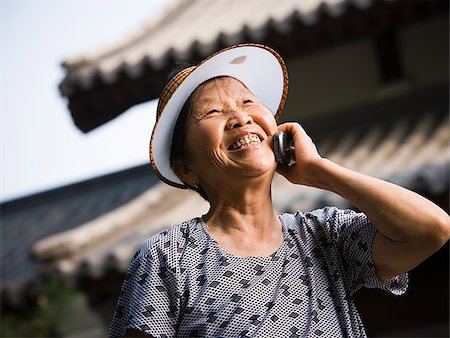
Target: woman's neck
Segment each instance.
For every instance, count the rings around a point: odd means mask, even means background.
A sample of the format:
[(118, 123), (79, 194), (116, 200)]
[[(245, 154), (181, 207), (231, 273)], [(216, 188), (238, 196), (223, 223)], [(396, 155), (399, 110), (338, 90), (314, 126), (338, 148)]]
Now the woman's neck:
[(207, 224), (210, 235), (217, 241), (222, 248), (229, 252), (238, 256), (264, 256), (269, 255), (278, 249), (283, 240), (283, 233), (280, 221), (276, 213), (273, 208), (270, 189), (262, 189), (257, 186), (254, 190), (250, 189), (235, 191), (222, 190), (217, 198), (213, 199), (209, 212), (204, 217)]

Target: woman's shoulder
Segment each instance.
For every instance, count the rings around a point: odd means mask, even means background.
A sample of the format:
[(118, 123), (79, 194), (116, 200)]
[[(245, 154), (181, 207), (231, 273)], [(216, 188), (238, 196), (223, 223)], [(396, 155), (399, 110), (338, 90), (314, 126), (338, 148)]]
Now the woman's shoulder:
[(350, 209), (341, 209), (334, 206), (326, 206), (326, 207), (306, 212), (284, 213), (280, 214), (280, 218), (284, 221), (288, 229), (296, 231), (300, 228), (306, 227), (309, 229), (320, 229), (334, 227), (338, 226), (338, 227), (355, 218), (365, 216), (364, 214), (356, 212)]
[(297, 227), (302, 224), (307, 222), (311, 222), (324, 223), (331, 218), (335, 217), (338, 214), (345, 211), (332, 206), (326, 206), (326, 207), (310, 211), (305, 212), (299, 211), (292, 213), (288, 212), (280, 213), (280, 218), (286, 222), (290, 225)]
[(178, 224), (176, 224), (153, 235), (139, 246), (135, 254), (134, 258), (145, 257), (157, 257), (161, 255), (170, 255), (176, 253), (177, 249), (189, 238), (189, 234), (192, 233), (200, 221), (200, 218), (194, 218)]
[(339, 243), (348, 239), (353, 240), (358, 233), (371, 233), (372, 229), (370, 221), (364, 213), (359, 212), (349, 209), (340, 209), (336, 207), (323, 207), (325, 208), (315, 210), (308, 212), (298, 212), (294, 214), (287, 213), (280, 215), (288, 231), (292, 236), (306, 240), (317, 240), (322, 243)]

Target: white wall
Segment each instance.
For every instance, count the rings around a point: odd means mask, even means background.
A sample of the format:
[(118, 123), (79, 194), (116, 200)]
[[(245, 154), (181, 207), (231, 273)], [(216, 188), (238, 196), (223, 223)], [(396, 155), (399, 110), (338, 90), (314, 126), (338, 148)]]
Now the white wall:
[(372, 40), (366, 38), (300, 58), (288, 61), (289, 80), (289, 92), (286, 107), (282, 117), (282, 121), (295, 120), (314, 115), (346, 109), (359, 104), (382, 100), (386, 98), (425, 88), (434, 85), (448, 83), (449, 73), (449, 49), (448, 18), (442, 17), (401, 27), (397, 32), (399, 52), (405, 75), (404, 79), (388, 85), (382, 85), (379, 80), (377, 61)]
[(449, 78), (449, 23), (448, 18), (439, 18), (428, 22), (407, 26), (399, 31), (399, 44), (401, 49), (404, 69), (407, 76), (414, 87), (421, 88), (434, 84), (448, 82)]

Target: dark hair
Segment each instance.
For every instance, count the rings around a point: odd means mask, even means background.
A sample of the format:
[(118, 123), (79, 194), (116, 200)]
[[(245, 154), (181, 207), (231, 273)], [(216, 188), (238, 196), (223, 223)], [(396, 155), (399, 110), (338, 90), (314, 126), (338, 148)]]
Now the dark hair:
[[(177, 164), (182, 163), (188, 163), (188, 158), (185, 146), (186, 144), (187, 131), (186, 124), (192, 110), (192, 100), (193, 92), (186, 101), (183, 106), (180, 112), (175, 125), (172, 140), (170, 155), (169, 159), (170, 163), (170, 167), (177, 173)], [(169, 74), (167, 82), (179, 72), (184, 69), (192, 66), (188, 64), (179, 64), (174, 66)], [(204, 199), (208, 201), (207, 193), (200, 186), (196, 187), (189, 184), (186, 184), (189, 188), (195, 191), (201, 195)]]

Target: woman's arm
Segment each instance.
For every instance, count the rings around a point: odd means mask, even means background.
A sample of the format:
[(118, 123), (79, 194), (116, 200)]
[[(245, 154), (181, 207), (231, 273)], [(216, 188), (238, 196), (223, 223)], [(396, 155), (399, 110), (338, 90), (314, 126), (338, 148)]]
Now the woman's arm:
[(326, 159), (320, 157), (313, 142), (301, 127), (295, 123), (289, 123), (279, 126), (280, 130), (291, 133), (294, 138), (296, 164), (290, 167), (283, 167), (279, 166), (278, 171), (289, 180), (294, 183), (311, 186), (335, 192), (350, 201), (359, 209), (367, 215), (377, 229), (372, 249), (374, 262), (380, 279), (384, 280), (412, 269), (440, 248), (450, 238), (450, 218), (444, 211), (430, 201), (415, 193), (399, 186), (344, 168)]

